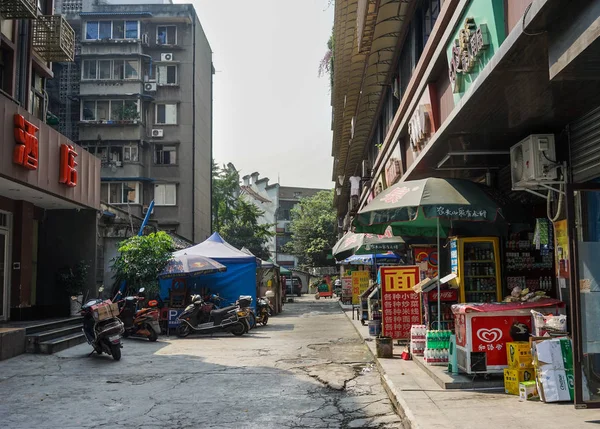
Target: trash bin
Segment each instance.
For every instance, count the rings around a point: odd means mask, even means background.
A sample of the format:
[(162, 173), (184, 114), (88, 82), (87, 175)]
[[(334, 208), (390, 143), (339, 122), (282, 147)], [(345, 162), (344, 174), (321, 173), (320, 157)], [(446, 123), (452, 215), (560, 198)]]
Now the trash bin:
[(380, 336), (376, 338), (376, 354), (378, 358), (393, 358), (393, 338), (389, 337)]

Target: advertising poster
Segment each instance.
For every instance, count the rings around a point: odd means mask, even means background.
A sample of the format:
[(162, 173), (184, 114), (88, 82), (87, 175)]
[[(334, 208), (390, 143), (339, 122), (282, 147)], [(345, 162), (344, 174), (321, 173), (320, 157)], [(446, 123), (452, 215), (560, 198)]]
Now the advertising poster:
[(342, 300), (344, 303), (349, 302), (347, 303), (351, 302), (353, 294), (352, 291), (352, 277), (350, 276), (346, 276), (341, 278), (342, 286)]
[(365, 292), (368, 288), (369, 284), (370, 274), (368, 271), (353, 271), (352, 274), (352, 304), (356, 305), (360, 303), (360, 295)]
[(569, 278), (569, 246), (568, 233), (567, 220), (562, 220), (554, 223), (555, 233), (555, 242), (556, 274), (558, 278)]
[(437, 274), (438, 270), (438, 257), (437, 248), (434, 246), (417, 246), (413, 248), (413, 252), (415, 264), (419, 266), (420, 270), (420, 281), (426, 277), (430, 278), (434, 278)]
[(422, 317), (420, 297), (412, 288), (419, 282), (419, 266), (403, 266), (401, 267), (381, 267), (380, 273), (382, 292), (383, 327), (382, 328), (383, 335), (396, 339), (410, 339), (410, 334), (411, 326), (421, 324)]

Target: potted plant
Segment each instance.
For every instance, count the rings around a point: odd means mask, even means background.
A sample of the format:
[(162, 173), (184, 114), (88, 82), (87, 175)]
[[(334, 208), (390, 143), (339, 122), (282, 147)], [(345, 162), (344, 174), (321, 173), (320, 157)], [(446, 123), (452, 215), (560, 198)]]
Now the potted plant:
[(80, 306), (83, 300), (83, 291), (86, 285), (89, 267), (89, 266), (85, 261), (81, 261), (72, 267), (65, 267), (58, 272), (58, 281), (67, 295), (70, 299), (70, 312), (71, 316), (75, 316), (79, 314)]

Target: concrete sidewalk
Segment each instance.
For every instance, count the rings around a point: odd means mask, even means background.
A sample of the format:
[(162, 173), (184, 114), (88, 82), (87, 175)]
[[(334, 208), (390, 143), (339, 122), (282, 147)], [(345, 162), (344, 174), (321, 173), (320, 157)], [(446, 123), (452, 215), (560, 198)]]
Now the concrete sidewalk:
[(394, 344), (394, 359), (377, 359), (374, 338), (369, 336), (368, 326), (362, 326), (359, 320), (352, 320), (352, 311), (350, 306), (342, 306), (344, 311), (373, 354), (381, 375), (384, 386), (401, 416), (405, 416), (412, 429), (471, 429), (492, 428), (529, 429), (536, 427), (561, 428), (561, 429), (600, 428), (600, 410), (576, 410), (572, 403), (564, 403), (520, 402), (517, 396), (505, 394), (501, 388), (461, 390), (455, 389), (444, 390), (424, 371), (413, 361), (404, 361), (400, 357), (403, 348)]

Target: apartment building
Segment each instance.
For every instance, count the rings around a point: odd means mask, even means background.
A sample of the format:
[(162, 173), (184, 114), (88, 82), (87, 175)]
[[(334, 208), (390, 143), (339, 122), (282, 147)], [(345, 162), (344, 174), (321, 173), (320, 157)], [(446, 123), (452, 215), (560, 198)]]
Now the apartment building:
[(62, 11), (76, 33), (76, 62), (55, 65), (55, 82), (50, 91), (50, 111), (60, 120), (57, 128), (101, 159), (101, 198), (103, 202), (123, 208), (134, 216), (144, 217), (152, 200), (155, 205), (150, 217), (160, 228), (177, 234), (194, 242), (200, 242), (211, 234), (212, 86), (213, 67), (211, 49), (193, 6), (161, 1), (127, 4), (120, 2), (84, 0), (57, 0), (57, 10)]
[(291, 217), (291, 210), (299, 203), (302, 198), (311, 197), (324, 189), (282, 186), (278, 183), (269, 184), (269, 177), (260, 177), (258, 171), (251, 174), (243, 176), (240, 188), (241, 194), (265, 213), (258, 221), (262, 224), (268, 224), (273, 226), (274, 235), (267, 245), (273, 259), (278, 264), (287, 268), (296, 268), (299, 258), (286, 252), (283, 247), (291, 240), (292, 236), (290, 229)]
[[(100, 207), (100, 161), (85, 150), (59, 133), (48, 125), (51, 120), (46, 108), (46, 86), (53, 76), (52, 61), (74, 61), (74, 32), (62, 15), (53, 15), (53, 2), (36, 0), (1, 0), (0, 5), (0, 116), (0, 321), (38, 319), (69, 314), (70, 299), (63, 286), (57, 280), (58, 271), (83, 261), (93, 273), (96, 268), (96, 244), (97, 240), (96, 215)], [(5, 337), (0, 348), (0, 360), (11, 356), (19, 347), (24, 348), (23, 337), (16, 349), (11, 346), (12, 338)], [(92, 291), (96, 281), (92, 275), (86, 279), (87, 288)]]
[(577, 407), (600, 407), (599, 395), (600, 351), (596, 326), (600, 323), (600, 302), (588, 293), (600, 284), (600, 274), (589, 269), (596, 264), (600, 232), (598, 196), (600, 192), (600, 79), (595, 66), (600, 55), (600, 41), (597, 30), (600, 1), (494, 0), (340, 0), (335, 2), (335, 48), (332, 96), (333, 122), (333, 179), (336, 183), (335, 203), (342, 231), (349, 229), (355, 213), (389, 186), (406, 181), (431, 177), (461, 178), (485, 183), (546, 217), (547, 204), (557, 206), (555, 221), (562, 221), (571, 244), (555, 255), (563, 265), (563, 272), (557, 274), (561, 297), (569, 306), (575, 353), (582, 360), (574, 369), (575, 403)]

